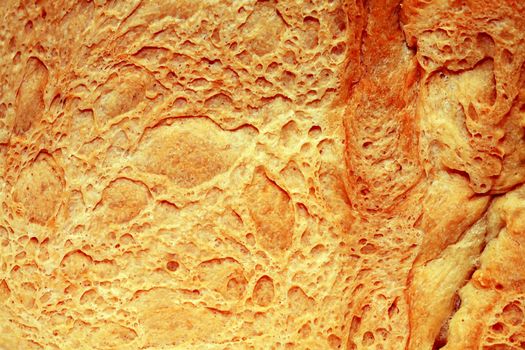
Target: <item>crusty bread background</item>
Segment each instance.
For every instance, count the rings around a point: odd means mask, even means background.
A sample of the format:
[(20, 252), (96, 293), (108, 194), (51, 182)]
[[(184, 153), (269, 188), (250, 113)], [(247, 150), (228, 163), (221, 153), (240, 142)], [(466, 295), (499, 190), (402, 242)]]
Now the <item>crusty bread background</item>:
[(525, 349), (525, 56), (525, 4), (519, 1), (450, 0), (360, 1), (192, 1), (3, 1), (0, 6), (0, 349)]

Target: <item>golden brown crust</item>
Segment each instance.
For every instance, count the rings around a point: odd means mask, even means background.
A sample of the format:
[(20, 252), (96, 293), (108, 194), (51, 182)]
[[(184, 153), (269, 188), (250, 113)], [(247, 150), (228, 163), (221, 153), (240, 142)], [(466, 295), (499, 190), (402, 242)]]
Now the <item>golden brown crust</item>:
[(525, 99), (525, 5), (519, 1), (457, 0), (213, 1), (169, 0), (7, 2), (0, 3), (0, 349), (449, 349), (519, 349), (525, 346)]

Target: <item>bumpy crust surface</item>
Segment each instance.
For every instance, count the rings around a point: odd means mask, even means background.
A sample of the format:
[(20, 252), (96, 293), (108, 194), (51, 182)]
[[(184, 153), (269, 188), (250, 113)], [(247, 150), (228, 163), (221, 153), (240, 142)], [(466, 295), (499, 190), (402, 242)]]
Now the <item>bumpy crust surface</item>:
[(0, 6), (0, 349), (515, 349), (525, 349), (525, 180), (525, 3), (515, 0), (240, 1), (148, 0), (116, 1), (5, 1)]

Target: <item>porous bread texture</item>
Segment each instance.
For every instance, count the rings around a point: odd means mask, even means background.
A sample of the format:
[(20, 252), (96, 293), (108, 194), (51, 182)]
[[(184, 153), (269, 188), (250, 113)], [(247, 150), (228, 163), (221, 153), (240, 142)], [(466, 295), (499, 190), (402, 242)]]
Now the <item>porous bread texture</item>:
[(408, 0), (256, 1), (251, 0), (5, 1), (0, 6), (0, 349), (446, 349), (525, 349), (525, 3), (514, 0)]

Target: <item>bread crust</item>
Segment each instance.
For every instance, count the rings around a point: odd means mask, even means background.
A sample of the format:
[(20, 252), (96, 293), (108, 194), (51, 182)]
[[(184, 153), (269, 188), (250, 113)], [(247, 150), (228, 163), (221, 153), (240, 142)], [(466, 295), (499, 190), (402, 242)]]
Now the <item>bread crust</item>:
[(525, 3), (514, 0), (403, 0), (265, 1), (245, 0), (21, 1), (5, 0), (0, 5), (0, 349), (483, 349), (521, 349), (525, 343)]

